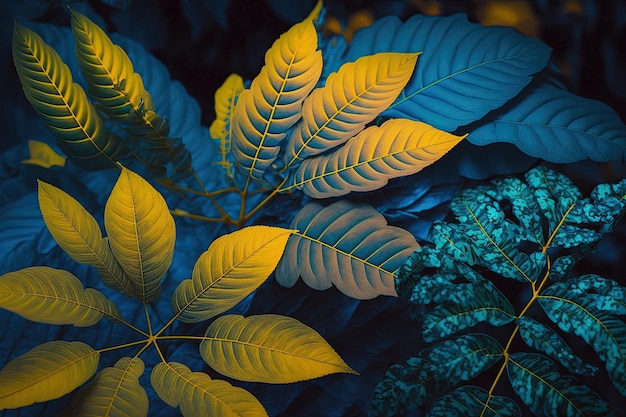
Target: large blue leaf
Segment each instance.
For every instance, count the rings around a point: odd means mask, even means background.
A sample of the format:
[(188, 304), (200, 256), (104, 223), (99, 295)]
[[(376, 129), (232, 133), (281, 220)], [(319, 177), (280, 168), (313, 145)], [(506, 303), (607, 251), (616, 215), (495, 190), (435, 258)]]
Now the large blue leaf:
[(344, 61), (352, 61), (361, 56), (384, 51), (407, 52), (423, 52), (414, 74), (401, 95), (384, 115), (395, 117), (405, 117), (426, 122), (440, 129), (450, 131), (478, 120), (490, 111), (499, 107), (519, 93), (531, 80), (532, 76), (544, 68), (550, 56), (550, 48), (540, 41), (526, 37), (511, 29), (499, 27), (484, 27), (468, 22), (464, 15), (456, 15), (449, 17), (439, 17), (416, 15), (403, 23), (396, 17), (384, 18), (367, 28), (357, 32), (344, 57)]
[(626, 151), (626, 127), (617, 114), (608, 106), (600, 102), (578, 96), (548, 84), (541, 84), (534, 87), (526, 94), (521, 95), (498, 110), (488, 115), (472, 130), (467, 140), (479, 146), (495, 142), (508, 142), (513, 143), (529, 155), (557, 163), (567, 163), (579, 161), (588, 158), (601, 162), (625, 159)]

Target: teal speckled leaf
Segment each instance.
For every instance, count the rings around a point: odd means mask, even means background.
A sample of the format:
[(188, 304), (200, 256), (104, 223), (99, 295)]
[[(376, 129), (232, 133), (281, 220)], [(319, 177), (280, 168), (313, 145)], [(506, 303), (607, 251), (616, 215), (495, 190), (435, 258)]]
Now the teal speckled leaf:
[(447, 302), (458, 303), (462, 303), (466, 300), (473, 297), (478, 293), (485, 292), (493, 294), (496, 298), (504, 303), (508, 303), (507, 299), (494, 284), (490, 281), (463, 283), (452, 282), (438, 274), (433, 276), (423, 276), (414, 288), (410, 301), (419, 304), (442, 303)]
[(612, 231), (616, 223), (622, 216), (626, 207), (626, 179), (625, 179), (616, 184), (601, 184), (595, 187), (588, 198), (581, 200), (570, 212), (567, 219), (569, 222), (577, 224), (588, 223), (599, 225), (601, 233), (608, 233)]
[[(610, 378), (615, 386), (622, 395), (626, 395), (626, 323), (603, 308), (597, 308), (597, 297), (593, 293), (587, 292), (593, 288), (588, 286), (590, 275), (583, 279), (571, 279), (564, 282), (555, 284), (543, 291), (538, 300), (541, 306), (551, 320), (567, 333), (574, 333), (594, 348), (599, 358), (604, 362)], [(600, 302), (601, 306), (611, 298), (618, 302), (617, 298), (604, 294), (598, 294), (606, 297)]]
[(552, 329), (528, 316), (523, 316), (516, 320), (522, 340), (530, 347), (546, 354), (550, 357), (558, 361), (564, 366), (577, 374), (586, 375), (595, 375), (599, 369), (584, 362), (582, 359), (575, 355), (572, 350), (560, 336)]
[(487, 391), (479, 387), (473, 386), (462, 386), (447, 394), (439, 398), (435, 401), (426, 415), (428, 417), (522, 417), (521, 412), (516, 402), (507, 397), (497, 396), (490, 395)]
[(515, 353), (510, 356), (507, 366), (508, 375), (513, 389), (521, 399), (536, 415), (560, 417), (579, 416), (617, 416), (608, 403), (585, 385), (579, 385), (575, 378), (567, 375), (561, 375), (558, 371), (555, 363), (543, 355), (528, 353)]

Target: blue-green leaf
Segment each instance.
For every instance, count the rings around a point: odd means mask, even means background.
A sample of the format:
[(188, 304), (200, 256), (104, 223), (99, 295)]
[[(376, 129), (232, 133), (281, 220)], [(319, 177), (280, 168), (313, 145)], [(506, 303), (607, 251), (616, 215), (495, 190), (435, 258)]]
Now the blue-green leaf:
[(617, 114), (608, 106), (600, 102), (577, 96), (562, 89), (546, 84), (542, 84), (535, 87), (528, 93), (508, 103), (500, 109), (486, 116), (485, 120), (480, 122), (480, 126), (470, 132), (468, 140), (476, 145), (484, 145), (494, 142), (507, 142), (514, 143), (526, 154), (556, 163), (570, 163), (588, 158), (600, 162), (604, 161), (623, 160), (626, 154), (626, 127)]
[(595, 375), (598, 369), (594, 366), (585, 363), (582, 359), (575, 355), (572, 350), (560, 336), (552, 329), (528, 316), (523, 316), (516, 320), (522, 340), (530, 347), (534, 349), (545, 353), (550, 357), (558, 361), (564, 366), (577, 374), (586, 375)]
[(390, 109), (382, 114), (394, 117), (405, 117), (426, 122), (442, 130), (451, 131), (481, 118), (490, 111), (499, 107), (520, 92), (530, 81), (533, 75), (544, 68), (550, 56), (550, 48), (540, 41), (527, 38), (510, 29), (492, 27), (488, 28), (468, 22), (465, 16), (460, 14), (449, 17), (413, 16), (404, 23), (395, 17), (389, 17), (380, 20), (370, 27), (359, 31), (352, 41), (345, 59), (352, 60), (356, 57), (383, 51), (412, 52), (423, 51), (422, 58), (406, 88)]
[(588, 198), (580, 200), (568, 215), (567, 221), (575, 224), (588, 223), (599, 225), (602, 232), (607, 233), (612, 231), (616, 223), (622, 216), (626, 207), (626, 179), (625, 179), (616, 184), (601, 184), (595, 187)]
[(425, 416), (430, 417), (522, 417), (521, 411), (516, 402), (507, 397), (490, 395), (487, 391), (479, 387), (473, 386), (462, 386), (434, 401), (430, 409)]
[(585, 385), (579, 385), (574, 377), (560, 374), (557, 369), (554, 362), (542, 355), (529, 353), (516, 353), (511, 355), (507, 364), (507, 370), (511, 384), (516, 393), (535, 415), (560, 417), (579, 416), (612, 416), (616, 415), (607, 402)]

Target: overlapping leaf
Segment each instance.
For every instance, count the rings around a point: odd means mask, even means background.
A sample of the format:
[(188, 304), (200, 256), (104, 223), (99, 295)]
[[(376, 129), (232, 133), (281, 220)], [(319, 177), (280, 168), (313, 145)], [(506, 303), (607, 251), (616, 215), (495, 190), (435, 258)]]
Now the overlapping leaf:
[(393, 117), (404, 117), (422, 121), (445, 131), (453, 131), (482, 117), (490, 111), (499, 107), (518, 94), (531, 81), (532, 76), (544, 68), (550, 57), (550, 48), (540, 41), (525, 37), (511, 29), (500, 27), (485, 27), (469, 22), (464, 15), (460, 14), (446, 17), (415, 15), (403, 23), (398, 17), (386, 17), (357, 33), (342, 61), (351, 61), (360, 56), (387, 51), (423, 53), (415, 73), (398, 99), (384, 114)]
[(482, 388), (474, 386), (461, 386), (450, 393), (443, 396), (434, 401), (431, 407), (426, 414), (427, 417), (521, 417), (522, 415), (518, 405), (514, 401), (509, 398), (501, 396), (495, 396), (490, 394)]
[(13, 60), (26, 97), (55, 137), (60, 148), (76, 165), (88, 169), (97, 169), (116, 166), (115, 160), (124, 154), (120, 138), (106, 131), (103, 121), (89, 102), (84, 91), (78, 84), (74, 83), (69, 69), (54, 50), (42, 40), (39, 35), (27, 28), (15, 23), (13, 38)]
[(386, 185), (389, 179), (414, 174), (435, 162), (456, 145), (463, 137), (451, 135), (423, 123), (402, 119), (393, 119), (386, 122), (381, 127), (373, 126), (366, 129), (332, 153), (305, 160), (295, 174), (292, 187), (297, 187), (313, 198), (323, 198), (341, 196), (353, 191), (370, 191), (378, 189)]
[(574, 377), (560, 374), (557, 369), (554, 362), (542, 355), (531, 353), (516, 353), (511, 355), (507, 365), (507, 370), (512, 386), (516, 393), (522, 400), (536, 415), (560, 417), (571, 416), (617, 416), (608, 403), (585, 385), (579, 385)]
[(20, 162), (23, 164), (37, 165), (47, 169), (51, 168), (53, 166), (58, 166), (62, 167), (65, 166), (66, 157), (59, 154), (49, 145), (46, 143), (34, 140), (28, 140), (29, 158)]
[(104, 217), (105, 228), (107, 232), (110, 246), (116, 258), (130, 279), (135, 295), (143, 301), (148, 302), (156, 300), (160, 294), (161, 288), (160, 282), (170, 266), (173, 256), (176, 235), (174, 221), (162, 196), (146, 180), (124, 167), (106, 203)]
[(290, 383), (315, 378), (334, 373), (356, 373), (341, 358), (319, 333), (295, 319), (284, 316), (268, 314), (246, 317), (235, 315), (227, 315), (219, 317), (209, 327), (200, 346), (200, 353), (207, 364), (217, 371), (227, 376), (245, 381), (273, 383)]
[(175, 362), (161, 362), (154, 367), (151, 376), (151, 383), (160, 398), (172, 407), (179, 407), (182, 415), (186, 417), (206, 417), (217, 416), (234, 417), (238, 416), (245, 417), (258, 417), (267, 416), (267, 412), (255, 397), (247, 391), (241, 388), (233, 386), (226, 381), (211, 379), (207, 374), (199, 372), (192, 372), (185, 365)]
[(42, 266), (32, 266), (0, 276), (0, 307), (16, 313), (32, 321), (51, 324), (70, 324), (81, 327), (94, 325), (104, 317), (111, 319), (120, 318), (120, 313), (115, 304), (110, 301), (100, 292), (92, 288), (85, 289), (79, 279), (68, 271)]
[(265, 226), (251, 226), (216, 239), (198, 259), (193, 269), (192, 278), (181, 282), (172, 296), (172, 307), (174, 312), (182, 322), (197, 322), (209, 319), (231, 308), (261, 285), (275, 269), (282, 255), (292, 230)]
[(144, 373), (144, 362), (138, 358), (123, 357), (117, 361), (114, 366), (105, 368), (96, 374), (90, 383), (79, 391), (62, 414), (75, 417), (99, 417), (103, 416), (112, 417), (144, 417), (148, 416), (149, 400), (145, 390), (140, 384), (138, 378)]
[(412, 235), (403, 229), (387, 225), (386, 219), (372, 207), (364, 204), (354, 204), (347, 201), (339, 201), (325, 208), (316, 203), (311, 203), (302, 208), (292, 222), (291, 227), (301, 232), (289, 238), (284, 256), (276, 270), (276, 279), (281, 285), (292, 287), (300, 276), (311, 287), (320, 290), (326, 289), (334, 285), (345, 294), (358, 299), (367, 299), (382, 295), (396, 295), (394, 284), (394, 273), (405, 261), (407, 256), (419, 246)]
[(79, 263), (92, 265), (97, 269), (104, 283), (108, 286), (130, 296), (133, 292), (130, 280), (115, 258), (106, 240), (102, 238), (100, 227), (91, 214), (85, 210), (81, 204), (65, 192), (53, 186), (42, 181), (38, 181), (39, 189), (38, 196), (39, 204), (46, 226), (59, 246), (73, 259)]
[(302, 121), (296, 125), (290, 135), (285, 149), (284, 164), (288, 166), (311, 155), (315, 155), (342, 144), (360, 131), (392, 103), (406, 84), (412, 73), (418, 57), (416, 53), (383, 53), (371, 56), (365, 56), (344, 65), (335, 73), (328, 77), (324, 86), (313, 91), (304, 102), (302, 109)]
[(11, 360), (0, 372), (0, 410), (18, 408), (37, 402), (47, 401), (58, 398), (72, 391), (84, 383), (96, 372), (100, 354), (84, 343), (79, 342), (53, 341), (39, 345), (26, 353)]
[(232, 121), (232, 153), (239, 168), (247, 175), (246, 184), (252, 179), (259, 180), (278, 155), (280, 144), (286, 136), (286, 132), (300, 117), (302, 103), (317, 83), (322, 69), (322, 54), (317, 48), (317, 33), (310, 17), (295, 25), (275, 42), (265, 55), (265, 65), (259, 74), (252, 82), (250, 89), (243, 90), (238, 98)]
[(214, 103), (216, 116), (209, 129), (209, 132), (213, 140), (219, 141), (221, 156), (220, 164), (224, 169), (229, 170), (232, 164), (228, 159), (228, 154), (231, 148), (233, 112), (239, 95), (244, 90), (244, 83), (242, 77), (237, 74), (231, 74), (216, 91), (214, 97)]

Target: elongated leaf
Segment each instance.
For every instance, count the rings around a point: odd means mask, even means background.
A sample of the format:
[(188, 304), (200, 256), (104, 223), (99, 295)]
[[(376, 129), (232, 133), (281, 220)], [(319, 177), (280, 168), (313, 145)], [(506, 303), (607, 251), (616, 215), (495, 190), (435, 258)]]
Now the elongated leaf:
[(357, 374), (341, 358), (319, 333), (295, 319), (284, 316), (267, 314), (247, 317), (236, 315), (221, 316), (210, 325), (200, 346), (200, 353), (207, 364), (217, 371), (227, 376), (245, 381), (272, 383), (290, 383), (319, 377), (338, 372)]
[(168, 270), (172, 261), (176, 234), (174, 221), (162, 196), (146, 180), (124, 167), (106, 203), (104, 215), (104, 221), (111, 249), (120, 264), (130, 279), (136, 296), (146, 303), (158, 299), (161, 289), (160, 281)]
[(52, 341), (38, 346), (26, 353), (11, 360), (0, 372), (0, 410), (18, 408), (37, 402), (43, 402), (58, 398), (72, 391), (90, 378), (96, 372), (100, 354), (84, 343), (78, 342)]
[(228, 171), (232, 164), (228, 159), (229, 153), (231, 148), (232, 130), (232, 121), (234, 109), (239, 95), (244, 90), (244, 85), (242, 77), (237, 74), (230, 74), (221, 86), (215, 91), (214, 102), (216, 116), (209, 129), (209, 132), (213, 140), (219, 141), (219, 145), (221, 153), (221, 159), (220, 164), (224, 169)]
[(598, 369), (595, 367), (586, 363), (582, 359), (575, 355), (572, 350), (560, 336), (552, 329), (528, 316), (523, 316), (516, 320), (522, 340), (530, 347), (546, 354), (550, 357), (558, 361), (564, 366), (574, 372), (583, 375), (595, 375)]
[(65, 166), (66, 158), (65, 156), (60, 155), (49, 145), (43, 142), (32, 140), (28, 140), (29, 155), (30, 155), (29, 159), (23, 160), (21, 164), (28, 164), (37, 165), (47, 169), (53, 166), (58, 166), (62, 167)]
[(544, 83), (536, 87), (518, 100), (513, 101), (497, 111), (487, 116), (476, 129), (471, 130), (468, 140), (474, 144), (483, 145), (497, 141), (512, 142), (526, 154), (557, 163), (573, 162), (589, 158), (596, 161), (609, 161), (622, 160), (626, 154), (626, 127), (617, 114), (605, 104), (577, 96), (564, 90)]
[(165, 165), (171, 162), (174, 166), (175, 178), (183, 178), (192, 174), (190, 155), (180, 140), (168, 138), (169, 124), (161, 115), (155, 112), (155, 107), (151, 96), (145, 88), (139, 74), (134, 71), (132, 62), (122, 48), (112, 42), (104, 31), (85, 16), (76, 11), (70, 9), (72, 16), (72, 31), (76, 41), (75, 52), (82, 73), (89, 86), (88, 90), (100, 110), (113, 120), (117, 120), (136, 143), (131, 144), (133, 151), (141, 161), (148, 165), (155, 165), (163, 170)]
[(194, 267), (191, 279), (184, 280), (176, 289), (172, 298), (172, 309), (180, 320), (186, 322), (197, 322), (206, 320), (228, 310), (260, 286), (275, 269), (283, 253), (288, 238), (292, 231), (276, 227), (260, 226), (251, 226), (219, 238), (212, 242), (208, 249), (199, 257)]
[(253, 80), (249, 90), (244, 90), (239, 96), (232, 120), (232, 153), (239, 167), (247, 176), (246, 184), (252, 179), (258, 180), (277, 157), (281, 143), (285, 137), (285, 131), (300, 119), (302, 103), (314, 87), (321, 75), (322, 63), (321, 53), (317, 48), (317, 33), (310, 17), (295, 25), (278, 39), (266, 53), (264, 66), (258, 76)]
[(67, 66), (53, 49), (43, 41), (39, 35), (27, 28), (15, 23), (13, 38), (13, 60), (26, 97), (42, 119), (46, 126), (56, 138), (60, 149), (78, 166), (88, 169), (96, 169), (116, 167), (115, 160), (123, 155), (120, 138), (106, 131), (102, 120), (88, 101), (84, 90), (72, 81), (72, 76)]
[(91, 382), (76, 394), (68, 406), (61, 414), (74, 417), (99, 417), (103, 416), (112, 417), (146, 417), (148, 414), (149, 400), (145, 390), (139, 383), (138, 378), (144, 373), (144, 362), (138, 358), (123, 357), (117, 361), (114, 367), (108, 367), (98, 372)]
[(77, 201), (72, 197), (58, 188), (39, 180), (38, 184), (39, 188), (38, 196), (39, 204), (46, 226), (57, 243), (72, 259), (79, 263), (92, 265), (97, 269), (104, 283), (108, 286), (129, 295), (133, 292), (130, 280), (113, 255), (107, 242), (103, 240), (100, 228), (93, 216)]
[(516, 403), (508, 397), (490, 395), (487, 391), (479, 387), (473, 386), (462, 386), (436, 400), (426, 414), (429, 417), (522, 417), (521, 411)]
[(414, 174), (438, 160), (463, 139), (463, 137), (451, 135), (423, 123), (402, 119), (387, 120), (381, 127), (373, 126), (366, 129), (332, 153), (305, 160), (295, 174), (292, 187), (297, 187), (313, 198), (324, 198), (341, 196), (353, 191), (370, 191), (378, 189), (386, 185), (389, 179)]
[(302, 120), (291, 133), (287, 144), (284, 159), (285, 166), (289, 166), (297, 160), (301, 160), (311, 155), (315, 155), (340, 145), (359, 132), (393, 102), (410, 78), (416, 63), (418, 54), (382, 53), (377, 55), (361, 57), (354, 62), (343, 65), (338, 71), (329, 76), (324, 87), (316, 89), (304, 102), (302, 110)]
[(554, 362), (542, 355), (530, 353), (515, 353), (510, 356), (507, 366), (507, 370), (510, 382), (516, 393), (522, 400), (536, 415), (560, 417), (573, 416), (612, 416), (616, 415), (607, 402), (585, 385), (579, 385), (574, 377), (559, 374)]
[(422, 56), (413, 76), (396, 102), (382, 114), (394, 117), (403, 117), (422, 121), (445, 131), (453, 131), (482, 117), (490, 111), (499, 107), (518, 94), (531, 80), (533, 75), (545, 67), (550, 57), (550, 48), (538, 40), (525, 37), (511, 29), (500, 27), (486, 27), (468, 22), (466, 16), (459, 14), (448, 17), (415, 15), (403, 23), (396, 16), (381, 19), (371, 26), (360, 31), (356, 34), (344, 58), (349, 61), (359, 56), (386, 51), (407, 52), (422, 51)]
[(226, 381), (211, 379), (207, 374), (199, 372), (191, 372), (189, 368), (182, 364), (175, 362), (161, 362), (154, 367), (151, 376), (151, 382), (154, 389), (162, 400), (172, 407), (179, 407), (182, 415), (186, 417), (210, 417), (215, 416), (234, 417), (238, 416), (245, 417), (258, 417), (267, 416), (267, 412), (258, 400), (246, 390), (233, 386)]
[(403, 265), (409, 255), (419, 246), (412, 235), (403, 229), (387, 225), (385, 218), (372, 207), (364, 204), (355, 204), (345, 201), (339, 201), (325, 208), (315, 203), (306, 204), (292, 222), (291, 227), (301, 232), (290, 237), (284, 256), (276, 270), (276, 279), (281, 285), (289, 287), (294, 285), (299, 276), (312, 288), (320, 290), (330, 288), (333, 284), (343, 293), (357, 299), (367, 299), (382, 295), (396, 295), (394, 284), (394, 275), (396, 270)]
[(55, 324), (70, 324), (81, 327), (90, 326), (97, 323), (104, 317), (111, 319), (120, 318), (120, 312), (114, 303), (110, 301), (100, 292), (92, 288), (85, 289), (79, 279), (68, 271), (42, 266), (35, 266), (26, 268), (0, 276), (0, 307), (16, 313), (30, 320), (42, 323)]

